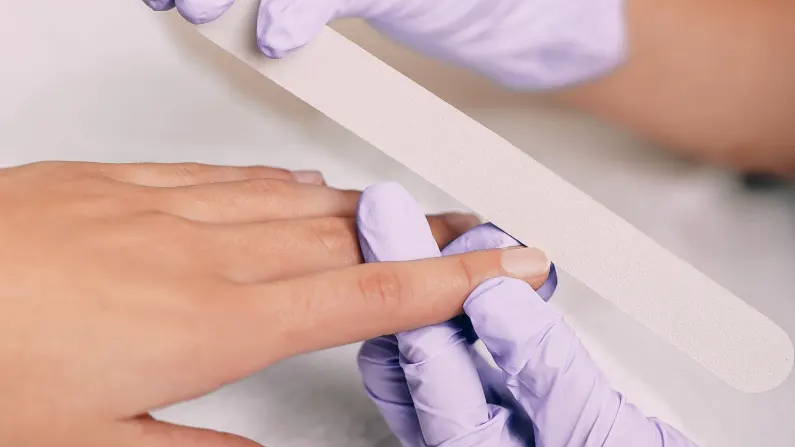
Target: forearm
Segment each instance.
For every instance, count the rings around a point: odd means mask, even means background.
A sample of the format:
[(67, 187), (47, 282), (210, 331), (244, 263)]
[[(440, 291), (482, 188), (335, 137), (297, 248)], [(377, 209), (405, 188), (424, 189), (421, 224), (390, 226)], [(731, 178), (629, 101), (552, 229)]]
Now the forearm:
[(627, 20), (629, 47), (627, 62), (612, 74), (598, 80), (568, 89), (558, 95), (562, 100), (626, 126), (658, 142), (699, 158), (748, 169), (758, 169), (795, 174), (795, 31), (790, 18), (795, 15), (795, 3), (785, 0), (739, 0), (727, 3), (714, 0), (674, 0), (663, 2), (648, 0), (627, 0)]

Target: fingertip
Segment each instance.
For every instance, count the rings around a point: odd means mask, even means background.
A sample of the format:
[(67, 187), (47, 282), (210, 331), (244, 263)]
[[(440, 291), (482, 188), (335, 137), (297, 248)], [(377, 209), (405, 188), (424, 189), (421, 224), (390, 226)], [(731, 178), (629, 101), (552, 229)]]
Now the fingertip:
[(397, 182), (382, 182), (366, 187), (362, 193), (358, 206), (358, 219), (360, 224), (367, 225), (389, 225), (397, 219), (422, 217), (425, 221), (423, 212), (419, 205), (405, 188)]
[[(514, 247), (521, 246), (521, 243), (492, 223), (485, 223), (471, 229), (451, 242), (441, 251), (444, 256), (459, 254), (477, 250)], [(546, 269), (542, 267), (537, 274), (522, 278), (529, 282), (542, 298), (547, 302), (555, 292), (558, 282), (557, 273), (555, 267), (546, 257), (545, 252), (533, 247), (529, 253), (538, 255), (542, 265), (547, 265)]]
[(438, 257), (440, 253), (428, 223), (420, 206), (400, 184), (393, 182), (386, 182), (370, 186), (362, 192), (357, 211), (357, 221), (360, 243), (365, 261), (370, 262), (399, 261)]
[(321, 172), (316, 170), (296, 170), (291, 172), (292, 176), (294, 180), (300, 183), (317, 185), (318, 186), (326, 186), (325, 178)]
[(273, 0), (263, 0), (260, 4), (257, 23), (257, 46), (263, 54), (272, 59), (281, 59), (294, 50), (306, 44), (308, 40), (303, 37), (303, 28), (294, 21), (289, 11), (291, 6), (283, 1)]
[(503, 268), (510, 276), (524, 280), (528, 283), (535, 289), (541, 287), (547, 279), (551, 266), (551, 262), (543, 251), (534, 247), (506, 249), (501, 252), (501, 264)]
[(261, 53), (262, 53), (267, 57), (273, 59), (282, 59), (295, 49), (289, 45), (280, 44), (277, 39), (270, 36), (266, 33), (258, 34), (257, 41), (257, 45)]
[(326, 24), (335, 17), (335, 13), (340, 9), (340, 1), (334, 0), (328, 0), (320, 2), (308, 2), (304, 0), (261, 0), (257, 25), (257, 45), (261, 52), (270, 58), (279, 59), (306, 45), (313, 39), (320, 34)]
[(369, 186), (364, 190), (363, 194), (373, 197), (373, 200), (382, 199), (389, 199), (403, 201), (413, 201), (413, 199), (409, 193), (400, 183), (392, 181), (387, 181), (374, 184)]
[(558, 283), (558, 277), (556, 268), (554, 264), (550, 264), (549, 272), (546, 279), (541, 286), (536, 289), (536, 291), (543, 300), (548, 302), (556, 291)]
[(235, 0), (175, 0), (177, 11), (189, 22), (197, 25), (207, 23), (216, 19), (229, 9)]
[(153, 10), (156, 11), (165, 11), (174, 8), (175, 4), (174, 0), (143, 0), (143, 2)]

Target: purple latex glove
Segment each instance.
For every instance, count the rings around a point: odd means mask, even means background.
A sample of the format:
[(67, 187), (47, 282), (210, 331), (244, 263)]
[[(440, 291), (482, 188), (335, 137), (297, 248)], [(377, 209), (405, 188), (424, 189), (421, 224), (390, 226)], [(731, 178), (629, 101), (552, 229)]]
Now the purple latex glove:
[[(366, 341), (360, 352), (359, 363), (366, 389), (389, 425), (404, 446), (525, 446), (674, 447), (695, 445), (674, 429), (657, 419), (648, 419), (609, 386), (576, 337), (557, 312), (545, 303), (541, 295), (525, 282), (507, 278), (494, 278), (478, 286), (465, 302), (464, 308), (475, 331), (493, 357), (499, 368), (493, 368), (473, 351), (467, 339), (467, 323), (460, 318), (441, 324)], [(367, 188), (361, 198), (358, 221), (362, 251), (367, 262), (405, 260), (440, 256), (439, 252), (421, 209), (405, 190), (397, 184), (387, 183)], [(513, 246), (518, 242), (488, 223), (474, 229), (452, 242), (441, 254), (448, 255), (474, 250)], [(556, 279), (553, 274), (540, 291), (548, 298), (554, 290)]]
[[(293, 0), (261, 0), (257, 30), (257, 42), (262, 51), (270, 57), (279, 58), (311, 41), (329, 21), (343, 17), (361, 17), (386, 35), (426, 54), (476, 70), (507, 86), (528, 89), (559, 87), (592, 78), (608, 72), (621, 63), (625, 55), (625, 35), (622, 0)], [(143, 0), (154, 9), (163, 10), (176, 6), (185, 18), (194, 23), (204, 23), (215, 19), (230, 7), (235, 0)]]

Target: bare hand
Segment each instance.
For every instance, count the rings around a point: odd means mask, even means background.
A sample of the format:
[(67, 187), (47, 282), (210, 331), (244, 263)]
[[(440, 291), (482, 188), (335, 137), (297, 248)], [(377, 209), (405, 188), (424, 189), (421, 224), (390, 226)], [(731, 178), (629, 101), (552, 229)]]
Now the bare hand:
[[(490, 277), (506, 275), (536, 281), (544, 272), (532, 271), (533, 259), (522, 259), (521, 249), (506, 258), (501, 251), (482, 251), (461, 256), (412, 262), (358, 265), (361, 260), (352, 219), (360, 193), (324, 187), (319, 175), (298, 175), (277, 168), (147, 164), (121, 165), (48, 162), (0, 170), (0, 406), (0, 446), (201, 446), (252, 447), (253, 442), (231, 435), (167, 424), (148, 417), (150, 410), (203, 394), (292, 355), (444, 321), (461, 312), (462, 301), (477, 284)], [(476, 222), (461, 216), (430, 217), (438, 241), (443, 244)], [(297, 177), (317, 184), (296, 182)]]

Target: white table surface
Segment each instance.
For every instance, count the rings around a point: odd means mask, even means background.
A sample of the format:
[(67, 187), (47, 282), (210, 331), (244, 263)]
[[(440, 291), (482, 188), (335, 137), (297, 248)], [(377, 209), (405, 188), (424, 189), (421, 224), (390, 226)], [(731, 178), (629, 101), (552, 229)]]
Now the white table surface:
[[(261, 164), (322, 169), (332, 184), (358, 188), (385, 179), (401, 181), (432, 211), (461, 207), (452, 199), (213, 47), (171, 16), (151, 13), (138, 1), (27, 2), (0, 0), (0, 163), (5, 166), (46, 159), (109, 161), (196, 161), (233, 164)], [(632, 136), (574, 112), (546, 105), (540, 99), (501, 91), (469, 75), (421, 59), (388, 45), (354, 22), (341, 27), (385, 59), (515, 143), (753, 304), (795, 335), (795, 187), (755, 193), (743, 188), (732, 173), (688, 163), (673, 157)], [(707, 446), (795, 446), (795, 380), (791, 377), (781, 388), (759, 395), (744, 395), (729, 388), (565, 275), (554, 304), (567, 311), (568, 318), (614, 384), (649, 413), (664, 417)], [(200, 399), (159, 411), (159, 418), (232, 431), (274, 446), (392, 446), (395, 442), (361, 389), (354, 362), (355, 345), (293, 358)]]

